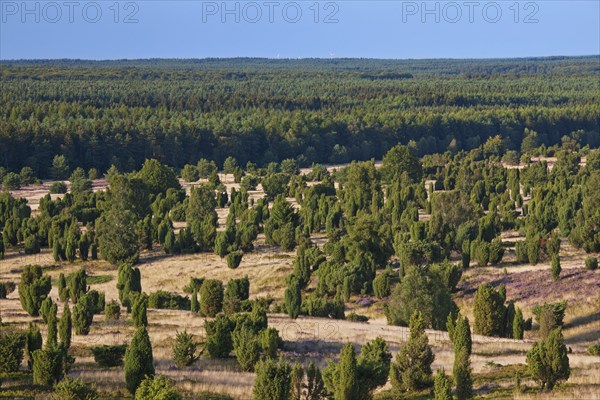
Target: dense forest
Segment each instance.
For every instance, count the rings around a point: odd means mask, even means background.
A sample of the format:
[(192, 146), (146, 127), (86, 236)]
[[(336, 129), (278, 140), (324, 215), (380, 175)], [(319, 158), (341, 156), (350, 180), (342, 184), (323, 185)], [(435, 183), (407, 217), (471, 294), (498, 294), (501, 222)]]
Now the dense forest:
[(105, 171), (113, 164), (123, 171), (138, 169), (146, 159), (153, 158), (177, 168), (204, 158), (216, 161), (219, 166), (230, 155), (243, 165), (249, 160), (259, 165), (291, 158), (304, 167), (314, 163), (339, 163), (357, 160), (379, 159), (396, 143), (409, 144), (419, 155), (475, 149), (490, 137), (500, 135), (507, 149), (517, 151), (558, 144), (563, 140), (572, 140), (583, 146), (597, 147), (600, 143), (600, 65), (598, 57), (555, 58), (486, 60), (369, 60), (365, 59), (303, 60), (232, 59), (105, 61), (5, 61), (0, 68), (0, 168), (18, 173), (23, 167), (30, 167), (34, 175), (43, 178), (51, 176), (52, 161), (56, 155), (63, 155), (68, 166)]

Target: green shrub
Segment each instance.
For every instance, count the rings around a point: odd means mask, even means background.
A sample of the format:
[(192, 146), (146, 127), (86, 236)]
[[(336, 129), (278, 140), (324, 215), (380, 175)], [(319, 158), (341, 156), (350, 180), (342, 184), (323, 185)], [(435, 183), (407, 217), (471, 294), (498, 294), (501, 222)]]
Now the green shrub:
[(26, 335), (22, 332), (17, 331), (10, 328), (6, 328), (2, 327), (0, 330), (0, 360), (3, 360), (0, 364), (0, 372), (17, 372), (23, 359), (26, 340)]
[(94, 357), (95, 362), (101, 367), (107, 368), (112, 367), (123, 365), (123, 358), (125, 354), (127, 347), (126, 345), (102, 345), (100, 346), (92, 347), (91, 350)]
[(173, 358), (175, 363), (177, 367), (183, 367), (188, 366), (195, 362), (198, 358), (200, 354), (196, 354), (198, 345), (193, 339), (192, 335), (189, 334), (185, 331), (181, 332), (177, 332), (175, 342), (173, 346)]
[(36, 254), (40, 252), (40, 245), (38, 239), (36, 235), (30, 235), (25, 238), (24, 243), (24, 250), (25, 254)]
[(379, 298), (383, 298), (389, 296), (391, 293), (391, 288), (390, 279), (387, 273), (384, 271), (376, 276), (373, 282), (373, 290), (375, 295)]
[(40, 350), (33, 351), (33, 383), (38, 385), (51, 386), (61, 380), (69, 370), (74, 361), (72, 357), (69, 356), (65, 348), (61, 346), (57, 346)]
[(552, 276), (555, 281), (558, 281), (560, 278), (560, 274), (562, 269), (560, 263), (560, 259), (558, 255), (554, 255), (552, 256), (551, 265), (551, 270)]
[(10, 173), (6, 174), (3, 180), (3, 185), (5, 190), (17, 190), (21, 188), (21, 178), (19, 174), (12, 172), (8, 172)]
[(42, 349), (43, 342), (40, 330), (37, 324), (30, 322), (26, 334), (25, 349), (25, 353), (27, 360), (28, 368), (31, 370), (33, 366), (33, 360), (32, 353), (36, 350)]
[(87, 274), (84, 268), (80, 268), (79, 270), (68, 275), (66, 279), (69, 292), (69, 298), (76, 304), (79, 298), (85, 294), (87, 290)]
[(60, 181), (58, 181), (52, 183), (48, 191), (52, 194), (62, 194), (67, 193), (67, 186), (64, 182)]
[(153, 292), (148, 296), (148, 308), (155, 309), (162, 309), (185, 310), (189, 310), (191, 306), (191, 300), (186, 296), (184, 296), (160, 290), (159, 291)]
[[(15, 282), (9, 281), (8, 282), (4, 282), (0, 283), (0, 299), (6, 299), (8, 295), (10, 295), (16, 288)], [(1, 242), (1, 237), (0, 240)]]
[(99, 292), (95, 290), (91, 290), (85, 295), (90, 298), (89, 301), (90, 303), (93, 307), (93, 313), (95, 314), (99, 314), (103, 311), (104, 311), (106, 305), (104, 292)]
[(261, 343), (262, 349), (266, 357), (270, 358), (275, 359), (277, 355), (277, 349), (282, 346), (282, 340), (279, 335), (279, 332), (274, 328), (267, 328), (261, 332)]
[(270, 359), (258, 361), (255, 367), (256, 373), (256, 377), (253, 389), (253, 400), (287, 400), (290, 398), (291, 386), (291, 368), (288, 363), (281, 361), (277, 361)]
[(593, 270), (591, 271), (598, 269), (598, 259), (595, 257), (587, 257), (585, 261), (585, 268), (588, 270)]
[(357, 314), (353, 312), (352, 312), (345, 317), (346, 320), (356, 322), (366, 322), (370, 319), (369, 318), (363, 315)]
[(252, 371), (256, 362), (258, 361), (261, 349), (261, 341), (259, 336), (250, 328), (246, 326), (244, 326), (235, 329), (232, 335), (233, 343), (233, 349), (238, 363), (243, 371)]
[(228, 267), (232, 269), (236, 269), (240, 265), (243, 255), (244, 254), (240, 251), (237, 251), (227, 254), (226, 259)]
[(182, 400), (182, 397), (173, 386), (171, 382), (166, 378), (161, 376), (154, 377), (148, 376), (142, 381), (135, 393), (135, 400)]
[(51, 289), (51, 278), (47, 275), (43, 275), (42, 268), (38, 265), (25, 265), (23, 269), (18, 289), (21, 304), (24, 310), (28, 312), (32, 316), (38, 316), (41, 304), (48, 295)]
[(120, 316), (121, 308), (117, 301), (116, 300), (112, 300), (108, 303), (106, 303), (105, 308), (105, 316), (106, 320), (119, 320)]
[(80, 378), (72, 380), (67, 379), (60, 382), (54, 386), (54, 391), (53, 400), (97, 400), (99, 397), (94, 385), (89, 384), (85, 382)]
[(199, 291), (204, 281), (204, 278), (202, 278), (190, 277), (190, 281), (189, 282), (183, 289), (184, 293), (191, 294), (195, 291), (193, 290)]
[(526, 359), (531, 377), (540, 384), (541, 390), (547, 389), (551, 391), (557, 382), (568, 379), (570, 375), (570, 368), (568, 355), (568, 351), (565, 345), (561, 329), (557, 328), (550, 332), (544, 340), (535, 343), (531, 349), (527, 354)]
[(135, 394), (138, 387), (146, 376), (153, 376), (155, 372), (153, 364), (153, 354), (151, 342), (146, 329), (144, 326), (140, 326), (136, 331), (125, 353), (124, 366), (126, 386), (131, 394)]
[(200, 290), (200, 309), (201, 315), (208, 317), (215, 317), (222, 310), (224, 293), (222, 282), (218, 280), (210, 279), (204, 281)]
[(83, 295), (79, 299), (73, 308), (72, 316), (73, 320), (73, 326), (77, 335), (88, 335), (91, 325), (93, 321), (94, 312), (96, 307), (93, 296)]
[(215, 358), (227, 358), (232, 350), (233, 348), (233, 344), (231, 334), (235, 324), (226, 316), (220, 313), (213, 321), (209, 320), (205, 321), (204, 326), (206, 334), (206, 349), (210, 357)]
[(63, 313), (59, 321), (59, 333), (61, 342), (67, 349), (71, 346), (72, 330), (72, 317), (70, 309), (68, 303), (64, 303)]
[(600, 343), (595, 343), (597, 344), (590, 345), (587, 350), (589, 354), (596, 356), (600, 356)]

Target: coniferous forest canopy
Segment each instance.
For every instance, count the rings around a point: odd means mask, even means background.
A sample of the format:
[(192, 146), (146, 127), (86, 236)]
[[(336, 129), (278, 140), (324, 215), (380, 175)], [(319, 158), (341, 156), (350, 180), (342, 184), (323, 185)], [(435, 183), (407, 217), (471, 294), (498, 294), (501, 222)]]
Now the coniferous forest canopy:
[(177, 168), (205, 157), (220, 164), (230, 155), (243, 165), (249, 160), (263, 166), (270, 162), (293, 158), (303, 167), (314, 163), (337, 163), (381, 157), (396, 143), (408, 144), (420, 155), (472, 149), (482, 145), (489, 137), (501, 135), (508, 150), (521, 150), (524, 137), (532, 135), (526, 146), (559, 145), (565, 136), (584, 146), (597, 147), (600, 143), (600, 64), (597, 56), (518, 59), (476, 60), (421, 60), (319, 59), (285, 60), (247, 59), (93, 61), (60, 60), (52, 61), (5, 61), (0, 68), (1, 93), (0, 122), (0, 164), (5, 170), (17, 172), (28, 165), (39, 178), (50, 177), (53, 157), (64, 154), (68, 166), (105, 171), (114, 163), (122, 172), (138, 169), (146, 159), (153, 158)]

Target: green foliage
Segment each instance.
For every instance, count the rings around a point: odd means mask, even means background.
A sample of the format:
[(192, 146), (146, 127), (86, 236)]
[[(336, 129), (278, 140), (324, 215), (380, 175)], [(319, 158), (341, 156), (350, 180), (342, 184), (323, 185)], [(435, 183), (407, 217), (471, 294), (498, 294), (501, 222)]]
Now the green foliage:
[(563, 300), (555, 303), (546, 303), (533, 307), (532, 312), (534, 315), (536, 320), (540, 326), (540, 332), (542, 337), (546, 337), (554, 328), (562, 327), (567, 304), (567, 300)]
[(282, 251), (290, 251), (294, 249), (296, 245), (295, 238), (295, 229), (299, 222), (299, 217), (293, 207), (288, 203), (282, 194), (276, 197), (271, 210), (269, 219), (265, 223), (264, 230), (267, 243), (275, 244), (280, 246)]
[(234, 328), (234, 324), (227, 316), (220, 314), (213, 320), (209, 320), (205, 321), (204, 326), (206, 334), (206, 350), (211, 358), (227, 358), (232, 350), (233, 349), (232, 332)]
[(66, 279), (63, 273), (60, 273), (58, 281), (58, 287), (59, 299), (64, 302), (68, 300), (69, 298), (69, 288), (68, 288)]
[(373, 282), (373, 291), (376, 296), (381, 299), (390, 295), (391, 291), (391, 287), (390, 278), (388, 273), (384, 271), (376, 276)]
[(410, 322), (410, 335), (408, 340), (400, 349), (390, 371), (390, 377), (393, 388), (398, 391), (404, 391), (417, 390), (429, 387), (433, 384), (431, 365), (435, 358), (425, 333), (425, 326), (421, 312), (415, 311), (411, 317)]
[(4, 282), (0, 283), (0, 299), (6, 299), (8, 295), (12, 293), (16, 288), (16, 287), (15, 283), (11, 281), (6, 281), (8, 282)]
[(42, 268), (38, 265), (25, 265), (23, 270), (18, 288), (20, 301), (23, 308), (26, 311), (32, 316), (38, 316), (41, 305), (43, 301), (48, 295), (51, 289), (51, 278), (47, 275), (43, 275)]
[(546, 389), (552, 391), (557, 382), (568, 379), (570, 375), (570, 369), (568, 356), (561, 329), (557, 328), (550, 332), (546, 339), (535, 343), (532, 348), (528, 353), (526, 359), (532, 378), (539, 383), (542, 390)]
[(367, 399), (372, 398), (372, 393), (375, 389), (384, 385), (387, 383), (390, 370), (392, 356), (386, 342), (380, 337), (379, 337), (365, 344), (361, 349), (361, 353), (357, 359), (358, 387), (358, 394), (360, 398)]
[(414, 151), (407, 146), (401, 145), (396, 145), (387, 152), (383, 158), (382, 172), (388, 182), (397, 181), (401, 180), (403, 175), (406, 174), (409, 182), (414, 183), (420, 181), (423, 173), (421, 163), (414, 153)]
[(236, 269), (240, 264), (243, 256), (243, 252), (239, 251), (235, 251), (228, 254), (227, 254), (226, 258), (227, 262), (227, 266), (232, 269)]
[(284, 296), (284, 302), (286, 311), (290, 318), (295, 319), (299, 314), (301, 309), (302, 303), (301, 287), (299, 280), (292, 275), (291, 279), (289, 281), (288, 287), (285, 291)]
[(73, 302), (73, 303), (77, 303), (79, 298), (86, 293), (87, 289), (87, 275), (86, 270), (82, 268), (77, 271), (72, 273), (67, 276), (67, 281), (69, 297)]
[(190, 309), (192, 313), (198, 313), (200, 309), (199, 303), (198, 300), (198, 291), (196, 287), (194, 287), (191, 299), (190, 308)]
[(595, 257), (586, 257), (585, 262), (585, 268), (588, 270), (593, 271), (597, 269), (598, 269), (598, 259)]
[(515, 313), (515, 317), (513, 318), (512, 325), (512, 337), (513, 339), (522, 340), (522, 338), (523, 340), (525, 320), (524, 322), (522, 311), (518, 308)]
[(452, 384), (449, 378), (445, 373), (443, 369), (438, 369), (434, 379), (434, 400), (452, 400)]
[(260, 360), (255, 366), (256, 377), (253, 389), (253, 399), (258, 400), (289, 400), (291, 391), (291, 367), (283, 361), (277, 361), (270, 359)]
[(452, 340), (455, 354), (455, 356), (464, 349), (470, 356), (472, 349), (472, 341), (470, 328), (469, 321), (467, 317), (463, 318), (460, 314), (456, 321), (453, 332), (452, 336)]
[(111, 209), (102, 214), (101, 218), (97, 222), (97, 235), (99, 248), (103, 258), (112, 263), (137, 263), (139, 256), (139, 238), (136, 229), (136, 221), (135, 216), (130, 210)]
[(143, 379), (135, 393), (135, 400), (182, 400), (183, 398), (166, 377), (158, 376), (155, 377), (149, 376)]
[(590, 355), (596, 356), (600, 356), (600, 343), (596, 343), (589, 346), (587, 350)]
[(94, 312), (96, 308), (93, 297), (86, 294), (80, 297), (78, 301), (73, 308), (73, 314), (72, 312), (73, 322), (73, 326), (77, 335), (88, 335), (91, 325), (93, 321)]
[(37, 350), (32, 353), (33, 361), (33, 383), (38, 385), (51, 386), (61, 380), (66, 374), (74, 361), (74, 359), (68, 355), (67, 350), (61, 346), (57, 346), (44, 349), (45, 350)]
[(428, 271), (428, 269), (416, 267), (411, 267), (406, 270), (406, 275), (402, 278), (400, 283), (394, 289), (386, 305), (386, 315), (389, 324), (396, 325), (406, 326), (415, 311), (419, 311), (427, 326), (433, 327), (435, 329), (444, 329), (446, 325), (448, 315), (456, 308), (446, 284), (444, 284), (438, 274)]
[(165, 194), (169, 188), (180, 189), (180, 185), (173, 170), (167, 166), (154, 159), (147, 159), (144, 163), (141, 169), (137, 172), (136, 177), (140, 179), (153, 195), (154, 194), (162, 193)]
[(52, 177), (55, 179), (66, 179), (69, 175), (69, 171), (70, 169), (65, 156), (63, 155), (55, 155), (52, 161)]
[(241, 310), (242, 302), (249, 298), (249, 292), (250, 282), (247, 276), (239, 279), (231, 279), (227, 284), (224, 295), (223, 310), (227, 315), (230, 315)]
[(105, 317), (107, 321), (110, 320), (119, 320), (121, 311), (121, 308), (119, 304), (116, 300), (111, 300), (110, 302), (106, 303), (105, 308)]
[(277, 173), (273, 174), (270, 174), (264, 177), (261, 181), (262, 186), (264, 191), (266, 195), (269, 200), (273, 200), (280, 195), (285, 194), (287, 190), (287, 185), (289, 181), (289, 175), (282, 173)]
[(153, 363), (153, 357), (152, 346), (145, 326), (140, 326), (137, 329), (125, 353), (124, 366), (126, 386), (130, 393), (134, 395), (142, 380), (147, 376), (154, 376), (155, 371)]
[(176, 366), (180, 368), (188, 366), (194, 363), (198, 359), (199, 355), (195, 353), (197, 353), (198, 343), (194, 341), (193, 336), (185, 331), (179, 332), (179, 330), (176, 334), (175, 342), (172, 349), (173, 353), (173, 359)]
[(72, 331), (72, 318), (70, 309), (68, 303), (64, 303), (63, 313), (59, 321), (59, 334), (61, 343), (66, 349), (70, 348), (71, 343)]
[(319, 368), (315, 366), (315, 365), (312, 361), (306, 369), (306, 381), (305, 400), (320, 400), (326, 396), (326, 391), (321, 372)]
[(124, 263), (119, 266), (118, 271), (118, 275), (117, 288), (119, 292), (119, 298), (122, 304), (127, 307), (131, 306), (130, 296), (134, 293), (141, 293), (142, 289), (141, 284), (141, 277), (140, 270), (128, 263)]
[(4, 178), (2, 182), (3, 184), (4, 189), (9, 190), (19, 190), (21, 187), (21, 178), (19, 174), (13, 172), (9, 172)]
[(462, 269), (460, 266), (452, 264), (448, 262), (443, 262), (445, 263), (436, 264), (431, 267), (432, 272), (437, 273), (445, 284), (450, 292), (454, 292), (462, 276)]
[(466, 348), (462, 347), (455, 355), (453, 370), (454, 379), (456, 386), (456, 396), (458, 400), (463, 400), (473, 398), (473, 383), (472, 372), (469, 358), (469, 354)]
[(235, 354), (237, 362), (244, 371), (252, 371), (259, 358), (261, 349), (261, 344), (260, 337), (250, 328), (245, 325), (236, 327), (232, 334), (233, 344), (233, 350)]
[(100, 367), (104, 368), (108, 368), (123, 365), (123, 358), (125, 354), (127, 349), (127, 345), (99, 345), (91, 348), (92, 353), (95, 361)]
[(35, 254), (40, 253), (40, 245), (38, 240), (36, 236), (34, 235), (30, 235), (25, 238), (24, 242), (23, 247), (25, 254)]
[(53, 400), (96, 400), (100, 398), (94, 386), (87, 383), (80, 378), (75, 379), (66, 379), (58, 383), (54, 387)]
[(301, 400), (303, 392), (304, 370), (301, 364), (295, 363), (292, 367), (290, 375), (291, 381), (291, 389), (290, 400)]
[(134, 296), (133, 305), (131, 314), (132, 322), (135, 327), (140, 327), (142, 326), (147, 327), (148, 323), (147, 314), (148, 301), (148, 297), (145, 293), (139, 294), (141, 295)]
[(207, 279), (202, 284), (200, 291), (200, 311), (201, 315), (209, 317), (215, 317), (222, 310), (224, 294), (223, 285), (221, 281), (212, 279)]
[(277, 329), (273, 328), (267, 328), (261, 332), (261, 343), (262, 349), (266, 357), (270, 358), (275, 359), (277, 355), (277, 349), (281, 347), (282, 343), (282, 340), (279, 336)]
[(478, 289), (475, 295), (474, 302), (474, 333), (486, 336), (502, 336), (504, 333), (504, 319), (505, 309), (504, 302), (505, 300), (501, 294), (489, 284), (482, 284)]
[(560, 278), (560, 274), (562, 269), (560, 264), (560, 260), (559, 256), (555, 255), (552, 256), (551, 266), (551, 270), (552, 276), (555, 281), (558, 281)]
[(0, 364), (0, 372), (17, 372), (23, 359), (24, 354), (24, 350), (28, 336), (21, 332), (8, 328), (2, 327), (0, 330), (0, 359), (3, 361)]
[(181, 175), (182, 178), (187, 182), (195, 182), (199, 180), (200, 176), (198, 169), (196, 166), (190, 164), (186, 164), (183, 169)]
[[(30, 322), (26, 333), (25, 342), (25, 353), (27, 361), (28, 367), (31, 370), (33, 366), (33, 358), (32, 353), (37, 350), (42, 349), (43, 342), (40, 330), (37, 324)], [(18, 346), (15, 346), (15, 352), (18, 348)], [(8, 358), (4, 358), (2, 359), (11, 359), (10, 355)]]

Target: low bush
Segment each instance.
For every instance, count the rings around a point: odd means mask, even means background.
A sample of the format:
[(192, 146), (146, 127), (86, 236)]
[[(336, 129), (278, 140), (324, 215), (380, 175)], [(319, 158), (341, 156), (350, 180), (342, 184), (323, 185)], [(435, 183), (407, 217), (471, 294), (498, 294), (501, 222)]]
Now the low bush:
[(588, 270), (593, 270), (591, 271), (598, 269), (598, 259), (595, 257), (587, 257), (585, 261), (585, 268)]
[(53, 182), (48, 191), (52, 194), (62, 194), (67, 193), (67, 186), (64, 182), (61, 181), (57, 182)]
[(16, 288), (16, 286), (14, 282), (10, 281), (6, 282), (0, 283), (0, 299), (6, 299), (8, 295), (12, 293)]
[(123, 365), (123, 359), (127, 346), (125, 345), (103, 345), (97, 346), (91, 349), (95, 361), (99, 366), (107, 368), (108, 367), (113, 367)]
[(362, 315), (352, 312), (345, 317), (346, 320), (354, 322), (366, 322), (370, 319), (366, 316)]
[(113, 300), (108, 303), (106, 303), (105, 308), (105, 316), (106, 320), (119, 320), (120, 316), (121, 309), (119, 303), (115, 300)]
[(0, 364), (0, 372), (17, 372), (23, 359), (26, 338), (25, 333), (8, 328), (2, 328), (0, 331), (0, 360), (3, 360)]
[(67, 379), (60, 382), (54, 386), (54, 391), (53, 400), (97, 400), (99, 397), (95, 387), (85, 382), (80, 378), (72, 380)]
[(160, 291), (152, 292), (148, 297), (148, 308), (157, 309), (189, 310), (191, 306), (190, 298), (164, 291), (158, 290)]

